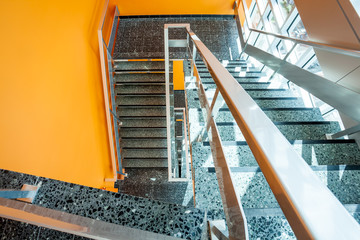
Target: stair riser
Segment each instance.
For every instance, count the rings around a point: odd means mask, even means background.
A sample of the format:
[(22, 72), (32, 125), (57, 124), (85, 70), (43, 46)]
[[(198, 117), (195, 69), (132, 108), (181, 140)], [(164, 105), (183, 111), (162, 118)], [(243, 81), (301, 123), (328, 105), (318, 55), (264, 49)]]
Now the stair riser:
[(122, 62), (115, 62), (114, 66), (114, 70), (147, 70), (145, 71), (152, 70), (163, 70), (165, 69), (165, 65), (163, 61), (124, 61)]
[(133, 85), (119, 85), (121, 86), (116, 86), (115, 91), (115, 92), (117, 95), (126, 94), (165, 94), (165, 86), (163, 85), (137, 85), (139, 86)]
[[(129, 138), (166, 138), (166, 129), (127, 129), (125, 128), (120, 130), (120, 137)], [(127, 140), (122, 140), (125, 141)]]
[(154, 105), (165, 106), (166, 104), (166, 97), (164, 96), (117, 96), (116, 100), (116, 104), (119, 105), (131, 105), (136, 106), (143, 105), (141, 106), (148, 105)]
[(149, 108), (120, 108), (122, 107), (118, 108), (117, 114), (119, 117), (120, 118), (126, 116), (124, 117), (141, 116), (147, 117), (160, 116), (165, 117), (166, 115), (166, 111), (165, 107)]
[(140, 139), (136, 140), (128, 139), (125, 141), (121, 142), (121, 146), (124, 148), (159, 148), (166, 147), (167, 142), (165, 138), (165, 140), (154, 139), (142, 140)]
[(126, 159), (128, 158), (147, 159), (166, 158), (167, 158), (167, 149), (123, 149), (122, 156), (122, 157)]
[(164, 117), (165, 118), (155, 119), (125, 119), (127, 118), (122, 119), (122, 128), (130, 127), (135, 128), (139, 127), (139, 128), (143, 127), (147, 127), (149, 128), (153, 127), (157, 128), (166, 127), (166, 118)]
[(155, 82), (161, 82), (165, 83), (165, 74), (163, 73), (137, 73), (139, 74), (134, 73), (132, 74), (115, 74), (115, 81), (119, 83), (124, 82), (135, 82), (133, 83), (140, 82), (150, 82), (148, 83)]

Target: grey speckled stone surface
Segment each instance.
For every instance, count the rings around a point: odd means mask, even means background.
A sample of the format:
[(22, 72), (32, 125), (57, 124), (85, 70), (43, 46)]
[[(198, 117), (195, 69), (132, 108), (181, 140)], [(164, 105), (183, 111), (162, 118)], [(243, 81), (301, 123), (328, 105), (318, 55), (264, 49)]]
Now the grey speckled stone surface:
[(118, 74), (119, 73), (115, 74), (114, 78), (117, 83), (128, 82), (165, 82), (165, 74), (163, 73), (120, 73)]
[[(330, 144), (318, 143), (308, 143), (304, 144), (296, 143), (292, 145), (296, 151), (308, 164), (313, 166), (326, 165), (360, 165), (360, 151), (356, 143), (334, 143)], [(227, 142), (223, 142), (226, 158), (230, 167), (259, 167), (248, 145), (228, 146)], [(212, 155), (203, 155), (210, 150), (210, 146), (204, 146), (200, 143), (197, 143), (193, 145), (193, 156), (196, 156), (197, 161), (196, 164), (202, 167), (214, 167)]]
[[(309, 108), (308, 110), (290, 110), (292, 109), (286, 110), (265, 110), (264, 112), (272, 121), (279, 122), (284, 121), (288, 122), (305, 121), (323, 121), (323, 119), (319, 110), (317, 109), (313, 109)], [(215, 118), (216, 122), (225, 122), (234, 121), (234, 119), (231, 113), (228, 109), (229, 108), (224, 108), (219, 111)]]
[(150, 94), (148, 93), (155, 94), (165, 94), (165, 85), (163, 84), (156, 83), (152, 83), (152, 85), (139, 85), (141, 84), (133, 85), (128, 85), (130, 84), (122, 85), (117, 85), (115, 89), (115, 93), (118, 94), (133, 94), (131, 93), (140, 94)]
[[(328, 124), (305, 124), (285, 125), (276, 125), (282, 134), (289, 140), (316, 140), (325, 139), (325, 134), (330, 133), (335, 133), (341, 130), (337, 122), (331, 122)], [(238, 126), (236, 125), (228, 126), (224, 126), (218, 125), (219, 132), (221, 136), (223, 141), (243, 141), (245, 140)]]
[(118, 115), (120, 118), (126, 116), (132, 117), (137, 116), (145, 117), (144, 116), (150, 117), (155, 116), (166, 116), (166, 111), (165, 107), (161, 107), (160, 106), (156, 107), (147, 107), (149, 108), (143, 107), (133, 107), (135, 108), (129, 107), (124, 108), (122, 107), (118, 108), (117, 113), (117, 117)]
[[(203, 226), (203, 219), (204, 215), (201, 210), (174, 204), (170, 204), (154, 200), (132, 196), (121, 193), (115, 193), (92, 188), (59, 181), (31, 176), (24, 178), (23, 174), (0, 170), (1, 179), (8, 179), (0, 182), (2, 188), (10, 188), (5, 184), (15, 182), (14, 179), (23, 180), (30, 179), (38, 179), (32, 184), (43, 182), (35, 199), (34, 204), (40, 206), (112, 223), (173, 236), (183, 237), (189, 239), (199, 239)], [(22, 230), (24, 224), (0, 222), (6, 229), (15, 228), (4, 233), (11, 239), (26, 239), (31, 236), (36, 231), (30, 225)], [(18, 236), (26, 236), (18, 238), (13, 234), (26, 234)], [(42, 230), (39, 231), (45, 233), (53, 230)], [(49, 236), (57, 236), (54, 232)], [(20, 181), (21, 185), (28, 182)], [(59, 237), (50, 239), (61, 239)]]
[(165, 96), (117, 96), (116, 100), (116, 104), (119, 105), (129, 105), (133, 106), (144, 105), (161, 105), (165, 106), (166, 105), (166, 101)]

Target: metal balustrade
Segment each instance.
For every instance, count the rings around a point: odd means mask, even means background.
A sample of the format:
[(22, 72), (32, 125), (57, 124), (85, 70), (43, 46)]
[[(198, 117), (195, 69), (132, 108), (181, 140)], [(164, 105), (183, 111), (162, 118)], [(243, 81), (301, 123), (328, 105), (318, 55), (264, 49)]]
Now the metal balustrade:
[[(207, 115), (207, 124), (206, 129), (208, 133), (225, 214), (230, 239), (248, 239), (248, 234), (246, 220), (239, 196), (237, 196), (227, 163), (215, 120), (211, 113), (218, 97), (214, 97), (211, 105), (206, 97), (204, 87), (198, 74), (195, 62), (197, 52), (200, 55), (211, 75), (217, 87), (216, 96), (220, 94), (226, 103), (249, 146), (280, 206), (298, 239), (357, 239), (360, 234), (360, 226), (328, 188), (322, 183), (302, 157), (297, 154), (288, 141), (254, 101), (190, 28), (190, 24), (165, 24), (165, 62), (167, 78), (169, 73), (169, 47), (178, 46), (187, 47), (192, 60), (191, 72), (196, 79), (199, 97), (202, 107), (206, 109)], [(177, 40), (167, 41), (168, 37), (167, 31), (172, 28), (182, 28), (186, 29), (188, 36), (187, 40)], [(192, 55), (190, 49), (190, 40), (193, 44)]]

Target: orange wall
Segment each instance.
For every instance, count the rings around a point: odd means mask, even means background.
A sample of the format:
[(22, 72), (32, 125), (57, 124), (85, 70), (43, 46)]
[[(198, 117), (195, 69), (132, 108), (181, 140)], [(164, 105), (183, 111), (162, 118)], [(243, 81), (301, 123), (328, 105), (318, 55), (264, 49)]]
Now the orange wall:
[(126, 16), (127, 15), (166, 15), (189, 14), (227, 14), (234, 15), (233, 8), (234, 0), (170, 0), (134, 0), (130, 1), (126, 0), (127, 1), (120, 1), (119, 4), (120, 15)]
[(38, 0), (19, 0), (15, 1), (0, 1), (0, 28), (2, 32), (0, 40), (0, 107), (2, 114), (0, 118), (0, 168), (47, 177), (89, 186), (100, 188), (105, 186), (104, 178), (112, 178), (110, 154), (106, 125), (102, 88), (97, 35), (97, 29), (104, 0), (79, 0), (75, 1), (65, 0), (58, 1)]

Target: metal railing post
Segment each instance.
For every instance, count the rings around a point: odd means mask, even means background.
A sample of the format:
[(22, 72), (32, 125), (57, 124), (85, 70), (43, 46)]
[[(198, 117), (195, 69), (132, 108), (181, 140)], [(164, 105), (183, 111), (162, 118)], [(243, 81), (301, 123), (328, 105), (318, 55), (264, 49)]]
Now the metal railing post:
[(164, 32), (165, 62), (165, 74), (166, 102), (166, 116), (167, 136), (167, 147), (168, 167), (168, 177), (170, 180), (171, 176), (172, 172), (171, 173), (172, 159), (171, 132), (170, 105), (170, 85), (169, 58), (169, 47), (168, 28), (166, 27), (164, 28)]

